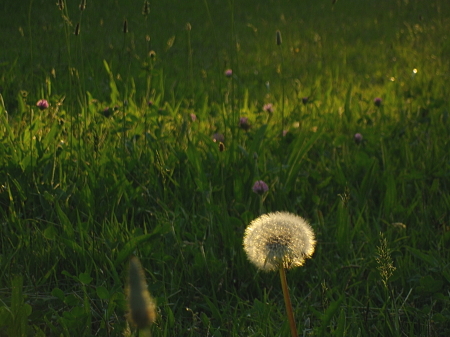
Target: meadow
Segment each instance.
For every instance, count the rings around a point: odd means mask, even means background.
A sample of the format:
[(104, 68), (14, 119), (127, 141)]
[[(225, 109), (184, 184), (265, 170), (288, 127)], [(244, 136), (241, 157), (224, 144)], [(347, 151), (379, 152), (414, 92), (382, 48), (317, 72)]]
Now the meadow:
[[(149, 291), (156, 301), (158, 318), (151, 328), (151, 336), (289, 336), (289, 331), (278, 274), (259, 271), (248, 260), (243, 250), (243, 235), (248, 224), (263, 213), (281, 211), (296, 213), (309, 221), (318, 241), (314, 253), (304, 266), (287, 271), (287, 280), (300, 336), (450, 336), (450, 102), (450, 3), (445, 0), (335, 0), (278, 0), (102, 1), (3, 1), (0, 5), (0, 250), (0, 336), (139, 336), (139, 332), (127, 322), (126, 282), (129, 259), (137, 255), (144, 268)], [(253, 191), (254, 182), (263, 180), (269, 189), (261, 195)]]

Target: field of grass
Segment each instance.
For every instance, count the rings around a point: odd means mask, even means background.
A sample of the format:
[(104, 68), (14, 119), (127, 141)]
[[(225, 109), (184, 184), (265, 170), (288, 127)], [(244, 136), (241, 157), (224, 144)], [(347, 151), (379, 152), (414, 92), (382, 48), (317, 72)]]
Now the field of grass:
[[(301, 267), (286, 272), (299, 336), (450, 336), (450, 85), (450, 3), (446, 0), (339, 0), (333, 5), (331, 0), (170, 0), (150, 2), (146, 13), (144, 1), (81, 1), (10, 0), (0, 3), (0, 255), (0, 336), (136, 336), (140, 333), (126, 322), (127, 305), (125, 292), (129, 259), (137, 255), (144, 268), (149, 290), (156, 301), (158, 316), (151, 328), (151, 336), (289, 336), (289, 328), (278, 274), (258, 271), (247, 258), (242, 246), (244, 232), (249, 222), (266, 212), (289, 211), (309, 220), (318, 240), (314, 255)], [(270, 187), (262, 196), (253, 192), (252, 186), (261, 179)], [(281, 32), (282, 44), (277, 44), (276, 31)], [(46, 100), (50, 105), (37, 106), (38, 100)]]

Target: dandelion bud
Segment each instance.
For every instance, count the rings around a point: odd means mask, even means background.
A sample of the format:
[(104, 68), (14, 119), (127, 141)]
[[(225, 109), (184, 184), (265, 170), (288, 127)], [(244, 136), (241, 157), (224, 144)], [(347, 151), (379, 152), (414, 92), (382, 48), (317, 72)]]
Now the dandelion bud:
[(156, 310), (154, 301), (148, 292), (143, 270), (140, 262), (137, 257), (132, 257), (129, 264), (128, 297), (128, 305), (129, 311), (127, 319), (139, 329), (147, 327), (153, 323), (156, 319)]
[(278, 29), (276, 32), (276, 42), (279, 47), (282, 43), (282, 40), (281, 33)]

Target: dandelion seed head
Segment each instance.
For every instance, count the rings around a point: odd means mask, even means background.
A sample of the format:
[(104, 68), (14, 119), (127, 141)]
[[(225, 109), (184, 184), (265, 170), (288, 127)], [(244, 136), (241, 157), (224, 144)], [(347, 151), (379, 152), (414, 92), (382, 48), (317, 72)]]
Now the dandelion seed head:
[(244, 238), (244, 249), (249, 260), (259, 269), (266, 271), (278, 270), (282, 266), (288, 269), (304, 265), (305, 258), (309, 258), (313, 254), (316, 242), (314, 232), (306, 220), (299, 216), (286, 212), (277, 212), (263, 215), (251, 222), (245, 231)]

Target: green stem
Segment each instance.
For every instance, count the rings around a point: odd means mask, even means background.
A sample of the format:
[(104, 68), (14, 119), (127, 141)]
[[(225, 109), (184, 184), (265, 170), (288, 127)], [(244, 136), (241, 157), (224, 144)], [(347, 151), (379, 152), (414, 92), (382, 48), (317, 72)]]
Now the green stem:
[(296, 325), (294, 318), (292, 306), (290, 298), (288, 286), (287, 285), (285, 269), (283, 265), (284, 264), (281, 264), (279, 269), (281, 282), (283, 293), (286, 309), (287, 314), (289, 322), (291, 334), (292, 337), (298, 337)]

